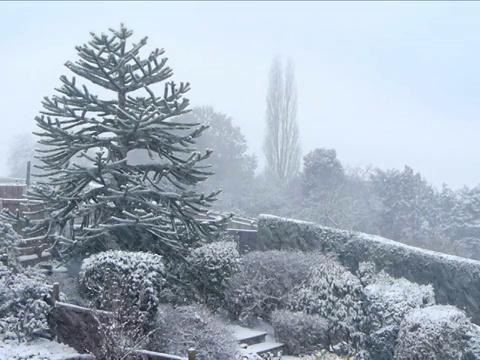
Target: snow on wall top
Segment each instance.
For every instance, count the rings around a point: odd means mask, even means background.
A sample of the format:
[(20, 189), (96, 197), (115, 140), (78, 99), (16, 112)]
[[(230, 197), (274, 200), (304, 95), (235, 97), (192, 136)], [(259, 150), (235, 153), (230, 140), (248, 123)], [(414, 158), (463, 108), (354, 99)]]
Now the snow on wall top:
[(374, 262), (378, 270), (383, 270), (395, 277), (403, 277), (411, 281), (421, 284), (432, 284), (434, 289), (437, 303), (454, 305), (461, 309), (465, 310), (475, 323), (480, 324), (480, 262), (474, 260), (422, 249), (407, 245), (377, 236), (325, 227), (309, 222), (287, 219), (269, 215), (261, 215), (259, 219), (257, 245), (259, 250), (278, 249), (288, 249), (306, 251), (319, 251), (336, 256), (341, 263), (351, 270), (355, 271), (361, 262), (370, 261)]

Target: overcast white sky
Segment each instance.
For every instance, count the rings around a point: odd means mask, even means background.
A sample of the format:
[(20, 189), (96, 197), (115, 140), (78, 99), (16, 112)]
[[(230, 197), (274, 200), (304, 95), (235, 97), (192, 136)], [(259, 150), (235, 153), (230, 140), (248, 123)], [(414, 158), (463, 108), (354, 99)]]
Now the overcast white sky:
[(77, 60), (74, 46), (88, 42), (91, 30), (100, 33), (123, 22), (135, 32), (135, 38), (149, 36), (148, 49), (164, 48), (175, 73), (174, 81), (191, 81), (190, 99), (193, 105), (210, 105), (232, 116), (246, 136), (250, 147), (261, 159), (264, 130), (265, 97), (269, 67), (275, 54), (291, 56), (295, 62), (299, 100), (299, 123), (303, 153), (318, 147), (335, 148), (341, 161), (350, 166), (370, 164), (384, 168), (401, 168), (408, 164), (438, 186), (444, 182), (454, 187), (478, 185), (480, 177), (480, 2), (163, 2), (0, 2), (0, 83), (1, 134), (0, 143), (0, 175), (7, 173), (7, 153), (15, 135), (35, 129), (34, 117), (39, 111), (42, 97), (53, 94), (60, 75), (69, 73), (63, 65), (67, 60)]

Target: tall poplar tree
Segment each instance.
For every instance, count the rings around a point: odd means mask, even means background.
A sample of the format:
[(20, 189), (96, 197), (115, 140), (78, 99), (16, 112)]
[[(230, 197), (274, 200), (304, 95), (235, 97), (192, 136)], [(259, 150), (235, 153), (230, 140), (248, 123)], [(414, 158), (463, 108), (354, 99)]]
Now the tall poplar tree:
[(267, 173), (272, 179), (278, 183), (285, 183), (298, 173), (301, 163), (301, 151), (300, 147), (298, 126), (296, 118), (297, 112), (297, 94), (294, 71), (292, 62), (289, 60), (283, 72), (281, 60), (277, 57), (273, 61), (270, 73), (267, 96), (266, 125), (266, 132), (264, 144), (264, 151), (267, 163), (266, 168)]

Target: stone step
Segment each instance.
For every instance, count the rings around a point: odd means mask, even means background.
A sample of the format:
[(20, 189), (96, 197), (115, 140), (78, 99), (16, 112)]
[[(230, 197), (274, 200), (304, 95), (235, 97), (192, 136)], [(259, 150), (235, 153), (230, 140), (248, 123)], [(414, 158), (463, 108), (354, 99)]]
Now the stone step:
[(261, 343), (266, 341), (266, 337), (267, 333), (266, 332), (254, 330), (236, 325), (232, 325), (231, 328), (234, 334), (235, 339), (241, 344), (245, 344), (250, 345)]
[(276, 342), (264, 342), (256, 344), (247, 347), (248, 350), (259, 355), (265, 354), (267, 353), (271, 353), (276, 356), (278, 356), (280, 352), (284, 348), (284, 344)]
[(22, 255), (17, 257), (17, 258), (21, 265), (26, 266), (31, 266), (39, 263), (44, 261), (48, 261), (52, 259), (52, 255), (49, 252), (46, 251), (42, 252), (41, 257), (38, 257), (40, 256), (34, 254), (30, 255)]

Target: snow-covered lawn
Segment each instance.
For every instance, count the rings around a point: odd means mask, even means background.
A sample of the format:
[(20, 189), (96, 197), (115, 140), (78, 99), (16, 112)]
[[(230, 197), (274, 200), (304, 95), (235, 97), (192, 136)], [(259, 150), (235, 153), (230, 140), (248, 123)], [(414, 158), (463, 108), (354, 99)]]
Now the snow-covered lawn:
[(24, 343), (20, 343), (15, 340), (0, 340), (0, 360), (63, 360), (68, 359), (74, 356), (80, 356), (74, 349), (66, 345), (44, 339), (38, 339), (32, 342)]

